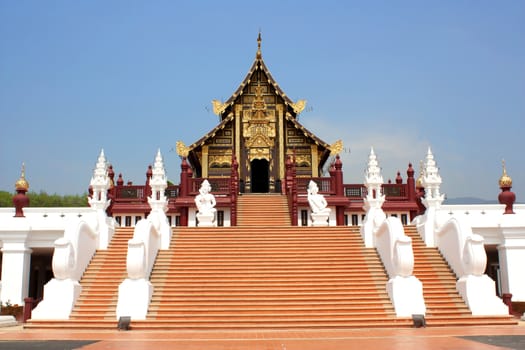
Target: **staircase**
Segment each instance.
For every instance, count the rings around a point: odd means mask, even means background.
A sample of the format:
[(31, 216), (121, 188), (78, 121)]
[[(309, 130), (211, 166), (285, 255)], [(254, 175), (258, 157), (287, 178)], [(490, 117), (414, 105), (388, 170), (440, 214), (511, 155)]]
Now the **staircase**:
[(246, 194), (238, 197), (237, 220), (237, 226), (269, 226), (273, 227), (286, 226), (291, 226), (291, 221), (287, 201), (287, 197), (279, 194)]
[(516, 324), (516, 320), (510, 316), (473, 316), (469, 309), (456, 289), (456, 276), (436, 247), (426, 247), (426, 245), (419, 235), (415, 226), (405, 226), (405, 234), (411, 238), (413, 247), (415, 264), (413, 274), (423, 283), (423, 293), (427, 310), (425, 318), (428, 326), (448, 326), (452, 325), (456, 326), (467, 325), (493, 325)]
[(109, 245), (107, 250), (98, 250), (84, 273), (80, 283), (83, 288), (72, 313), (69, 321), (62, 321), (31, 320), (24, 326), (28, 328), (115, 328), (117, 323), (116, 316), (116, 310), (118, 294), (118, 288), (120, 284), (127, 276), (126, 265), (126, 261), (128, 242), (133, 236), (134, 227), (125, 227), (121, 228), (117, 228)]
[[(262, 226), (219, 228), (178, 228), (170, 250), (160, 252), (151, 277), (155, 290), (146, 321), (132, 321), (132, 329), (256, 329), (354, 327), (395, 327), (412, 325), (411, 320), (397, 319), (385, 289), (387, 276), (375, 250), (364, 248), (358, 229), (350, 230), (344, 227), (317, 228), (295, 227), (270, 227)], [(266, 219), (260, 218), (261, 223)]]
[[(132, 328), (146, 330), (164, 329), (191, 330), (226, 329), (268, 329), (412, 327), (412, 320), (405, 318), (397, 318), (386, 291), (387, 276), (375, 249), (364, 248), (358, 227), (291, 227), (286, 198), (279, 195), (243, 195), (238, 199), (238, 226), (209, 228), (189, 227), (175, 227), (170, 249), (159, 252), (151, 276), (154, 292), (146, 321), (132, 321)], [(132, 238), (134, 228), (121, 228), (116, 231), (107, 251), (97, 251), (81, 281), (83, 289), (69, 321), (29, 321), (26, 328), (115, 329), (117, 324), (115, 312), (119, 285), (126, 277), (126, 259), (127, 241)], [(427, 326), (492, 325), (517, 324), (512, 317), (477, 317), (472, 315), (455, 288), (456, 278), (436, 248), (427, 248), (413, 226), (406, 226), (406, 234), (412, 238), (415, 260), (414, 274), (422, 281), (427, 309)]]

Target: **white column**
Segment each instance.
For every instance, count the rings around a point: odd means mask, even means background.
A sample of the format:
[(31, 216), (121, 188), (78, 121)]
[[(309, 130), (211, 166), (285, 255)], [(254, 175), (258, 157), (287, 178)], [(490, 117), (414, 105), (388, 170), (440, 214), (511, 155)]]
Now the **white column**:
[(523, 278), (523, 268), (525, 265), (525, 225), (518, 215), (509, 214), (503, 216), (500, 226), (503, 242), (498, 248), (501, 277), (501, 285), (503, 293), (512, 293), (512, 301), (525, 302), (525, 281)]
[(435, 232), (438, 227), (436, 220), (436, 212), (440, 209), (441, 205), (444, 200), (444, 195), (440, 193), (440, 187), (442, 180), (439, 174), (439, 170), (437, 166), (430, 148), (429, 146), (427, 153), (425, 164), (423, 170), (422, 184), (425, 189), (425, 196), (422, 200), (422, 202), (427, 209), (424, 215), (419, 221), (418, 228), (418, 232), (425, 242), (427, 247), (436, 247), (435, 236)]
[(26, 247), (25, 241), (19, 242), (8, 242), (4, 241), (2, 250), (2, 285), (0, 299), (4, 304), (8, 301), (12, 304), (24, 305), (24, 298), (28, 296), (29, 285), (30, 267), (31, 250)]
[(368, 166), (366, 171), (364, 184), (367, 189), (367, 195), (364, 199), (364, 204), (363, 208), (366, 213), (366, 216), (360, 229), (362, 237), (367, 248), (371, 248), (375, 246), (374, 241), (374, 232), (386, 218), (386, 215), (382, 209), (386, 197), (382, 192), (383, 177), (375, 154), (372, 147), (369, 156)]

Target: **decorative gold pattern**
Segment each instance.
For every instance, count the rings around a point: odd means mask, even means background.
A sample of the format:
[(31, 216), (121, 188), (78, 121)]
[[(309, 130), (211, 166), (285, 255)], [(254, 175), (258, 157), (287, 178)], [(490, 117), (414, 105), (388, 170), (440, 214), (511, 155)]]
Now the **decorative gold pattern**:
[(505, 161), (504, 159), (502, 160), (503, 174), (499, 180), (499, 183), (500, 187), (512, 187), (512, 179), (511, 177), (507, 175), (505, 163)]
[(256, 159), (265, 159), (270, 161), (270, 151), (274, 146), (274, 139), (276, 136), (275, 111), (267, 111), (264, 93), (265, 86), (261, 85), (261, 81), (257, 81), (254, 88), (255, 97), (251, 101), (251, 109), (243, 111), (243, 135), (246, 141), (245, 145), (249, 149), (248, 153), (249, 161)]
[(336, 142), (332, 144), (329, 148), (332, 154), (333, 153), (335, 155), (339, 154), (343, 149), (343, 144), (342, 140), (337, 140)]
[(221, 168), (230, 167), (231, 165), (231, 155), (210, 155), (209, 158), (209, 164), (210, 168)]
[(176, 146), (177, 153), (179, 156), (186, 157), (188, 156), (190, 148), (185, 145), (184, 142), (180, 141), (177, 141)]
[(302, 99), (300, 100), (299, 100), (295, 103), (291, 104), (291, 106), (296, 114), (300, 114), (305, 108), (308, 100)]
[(268, 161), (270, 161), (270, 148), (256, 147), (254, 147), (249, 149), (249, 154), (248, 154), (250, 162), (255, 159), (264, 159)]
[(212, 99), (213, 113), (219, 116), (225, 111), (227, 104), (223, 103), (218, 100), (214, 99), (213, 101)]

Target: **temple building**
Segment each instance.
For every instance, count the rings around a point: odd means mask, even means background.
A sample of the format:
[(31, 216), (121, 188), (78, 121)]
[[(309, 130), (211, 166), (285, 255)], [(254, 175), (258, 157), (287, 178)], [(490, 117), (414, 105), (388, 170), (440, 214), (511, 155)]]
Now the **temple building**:
[(285, 174), (287, 157), (295, 157), (297, 166), (297, 175), (301, 177), (320, 177), (331, 152), (330, 146), (317, 137), (298, 122), (298, 115), (305, 109), (306, 100), (292, 101), (275, 81), (263, 60), (261, 50), (261, 36), (259, 35), (256, 57), (247, 75), (233, 95), (225, 102), (213, 100), (213, 110), (222, 120), (216, 127), (199, 140), (187, 147), (188, 157), (196, 177), (230, 177), (232, 154), (237, 158), (239, 165), (239, 180), (241, 184), (241, 192), (255, 193), (282, 192), (281, 184)]
[(146, 170), (144, 184), (126, 183), (122, 173), (116, 176), (115, 167), (101, 150), (89, 186), (89, 208), (32, 208), (27, 194), (29, 187), (24, 168), (15, 186), (14, 207), (0, 209), (1, 282), (0, 301), (23, 305), (26, 328), (115, 328), (118, 321), (131, 320), (131, 329), (252, 329), (410, 327), (423, 318), (428, 326), (457, 325), (516, 324), (515, 316), (525, 311), (525, 285), (520, 268), (525, 262), (525, 205), (516, 205), (511, 180), (504, 163), (498, 205), (446, 205), (440, 189), (442, 181), (432, 149), (427, 149), (417, 175), (411, 163), (406, 165), (406, 176), (398, 172), (393, 183), (383, 181), (379, 159), (371, 148), (362, 183), (347, 184), (343, 182), (342, 141), (336, 140), (323, 141), (297, 120), (307, 101), (291, 99), (273, 77), (263, 59), (260, 33), (255, 58), (243, 81), (227, 101), (212, 100), (213, 110), (220, 122), (204, 136), (189, 145), (177, 141), (177, 151), (181, 158), (179, 180), (169, 183), (160, 149)]

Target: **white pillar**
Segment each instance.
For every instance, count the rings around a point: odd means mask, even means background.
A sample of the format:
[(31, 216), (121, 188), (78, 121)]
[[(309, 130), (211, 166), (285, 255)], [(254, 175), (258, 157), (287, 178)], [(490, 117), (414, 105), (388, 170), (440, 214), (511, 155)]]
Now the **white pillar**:
[(379, 165), (375, 154), (372, 147), (369, 156), (368, 166), (366, 171), (364, 184), (367, 189), (367, 195), (364, 199), (364, 204), (363, 208), (366, 213), (366, 216), (360, 229), (362, 237), (367, 248), (371, 248), (375, 246), (374, 239), (374, 232), (382, 223), (386, 219), (386, 215), (382, 209), (386, 197), (382, 192), (383, 179)]
[(525, 225), (518, 215), (508, 214), (510, 215), (503, 215), (500, 226), (503, 243), (498, 246), (499, 260), (500, 265), (502, 293), (512, 293), (512, 301), (525, 302), (525, 281), (523, 278), (523, 268), (525, 265)]
[(24, 305), (24, 300), (28, 295), (29, 286), (30, 266), (31, 250), (26, 247), (25, 241), (19, 242), (8, 242), (4, 241), (2, 249), (2, 285), (0, 299), (3, 303), (9, 302), (12, 304)]
[(444, 195), (440, 193), (440, 186), (442, 182), (434, 157), (429, 146), (423, 170), (422, 183), (425, 189), (425, 196), (422, 200), (422, 202), (427, 209), (424, 215), (419, 221), (418, 228), (418, 232), (425, 242), (427, 247), (436, 247), (435, 236), (435, 232), (438, 227), (436, 220), (436, 212), (440, 209), (441, 205), (444, 200)]

